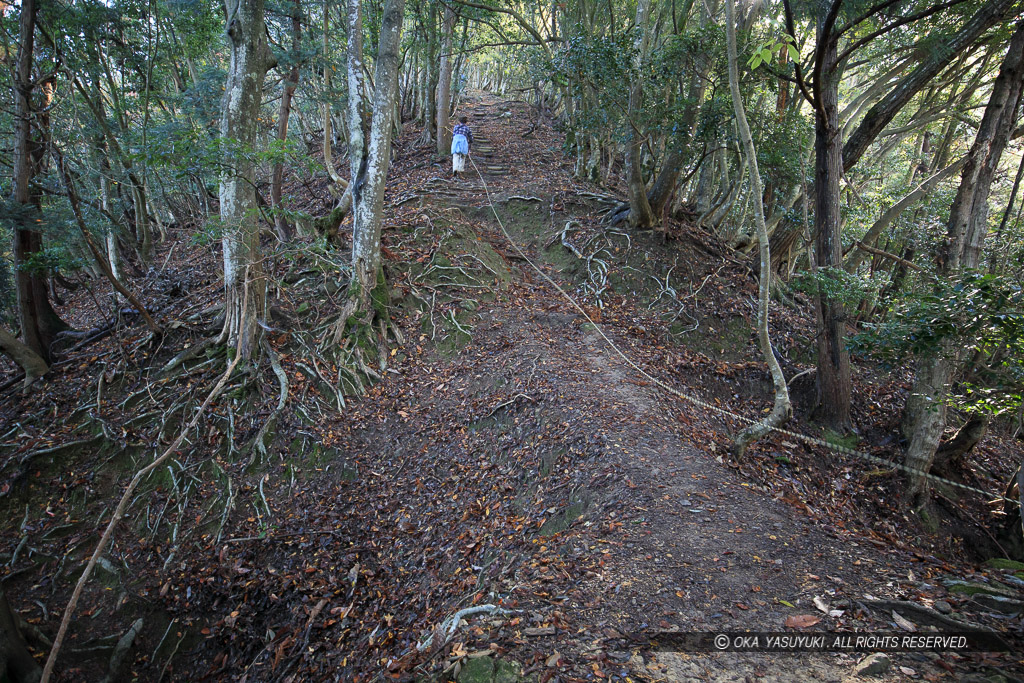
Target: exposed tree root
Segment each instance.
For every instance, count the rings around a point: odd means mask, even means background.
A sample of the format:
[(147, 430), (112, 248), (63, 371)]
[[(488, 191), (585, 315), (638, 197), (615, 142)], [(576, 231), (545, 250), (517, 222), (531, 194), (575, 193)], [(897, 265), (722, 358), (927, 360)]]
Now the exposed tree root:
[(118, 675), (126, 657), (135, 640), (141, 631), (144, 622), (141, 617), (134, 622), (132, 626), (118, 641), (114, 649), (110, 659), (108, 673), (101, 681), (101, 683), (111, 683), (118, 679)]
[[(345, 383), (357, 393), (362, 393), (367, 385), (381, 381), (387, 365), (387, 340), (391, 338), (402, 344), (403, 336), (390, 317), (390, 294), (382, 269), (378, 274), (377, 283), (373, 290), (362, 296), (355, 285), (350, 286), (348, 297), (338, 317), (328, 330), (321, 348), (321, 355), (330, 352), (338, 365), (338, 374), (332, 386), (342, 392)], [(325, 383), (330, 383), (313, 361), (315, 373)], [(343, 399), (338, 396), (338, 404), (343, 403)]]
[(220, 394), (236, 368), (241, 357), (236, 351), (234, 358), (188, 424), (180, 431), (177, 437), (165, 451), (148, 465), (137, 472), (127, 487), (104, 532), (76, 585), (66, 609), (42, 673), (41, 683), (49, 681), (73, 614), (85, 585), (111, 539), (114, 530), (124, 515), (134, 492), (140, 482), (165, 461), (178, 449), (185, 438), (198, 424), (212, 401)]
[(417, 651), (422, 652), (426, 651), (434, 644), (435, 636), (440, 636), (438, 647), (442, 647), (448, 643), (454, 635), (461, 621), (468, 617), (483, 613), (490, 614), (507, 615), (512, 613), (511, 611), (492, 604), (484, 604), (460, 610), (447, 618), (434, 628), (430, 636), (416, 646)]
[(266, 444), (268, 433), (272, 438), (278, 419), (286, 404), (288, 396), (289, 384), (286, 374), (281, 366), (278, 356), (264, 336), (261, 341), (261, 345), (269, 360), (274, 373), (278, 380), (280, 389), (277, 404), (271, 414), (263, 424), (255, 437), (254, 450), (264, 458), (268, 457)]

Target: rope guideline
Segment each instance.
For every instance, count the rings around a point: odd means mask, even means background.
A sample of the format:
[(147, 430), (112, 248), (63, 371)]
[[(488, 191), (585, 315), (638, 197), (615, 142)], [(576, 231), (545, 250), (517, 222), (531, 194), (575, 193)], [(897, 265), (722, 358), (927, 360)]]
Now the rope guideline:
[[(573, 298), (556, 282), (535, 264), (509, 234), (494, 205), (486, 181), (471, 155), (469, 159), (482, 184), (488, 204), (504, 236), (524, 261), (546, 281), (588, 321), (603, 340), (623, 361), (646, 379), (670, 394), (680, 399), (723, 416), (738, 420), (747, 424), (753, 424), (760, 421), (717, 406), (682, 392), (650, 374), (623, 352), (619, 347)], [(895, 462), (819, 438), (779, 427), (770, 427), (771, 431), (814, 445), (822, 447), (829, 451), (859, 459), (876, 465), (909, 473), (922, 475), (927, 479), (987, 497), (993, 502), (1000, 501), (1020, 506), (1021, 501), (909, 467), (901, 463)]]

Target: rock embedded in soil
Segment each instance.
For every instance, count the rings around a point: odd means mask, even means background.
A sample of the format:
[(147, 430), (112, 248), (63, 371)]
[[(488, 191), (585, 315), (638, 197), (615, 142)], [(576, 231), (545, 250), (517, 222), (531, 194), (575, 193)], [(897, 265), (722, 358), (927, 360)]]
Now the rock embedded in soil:
[(480, 658), (466, 660), (461, 670), (456, 679), (460, 683), (492, 683), (494, 672), (494, 661), (489, 657), (484, 657)]
[(985, 609), (1007, 615), (1014, 615), (1024, 612), (1024, 601), (1017, 600), (997, 595), (978, 594), (973, 597), (974, 602), (980, 605)]
[(884, 653), (874, 653), (864, 658), (855, 666), (854, 671), (855, 675), (860, 677), (877, 676), (886, 672), (891, 667), (891, 661), (888, 655)]
[(456, 679), (460, 683), (520, 683), (524, 680), (520, 665), (514, 661), (502, 660), (495, 661), (490, 657), (482, 657), (478, 658), (465, 660), (462, 668)]

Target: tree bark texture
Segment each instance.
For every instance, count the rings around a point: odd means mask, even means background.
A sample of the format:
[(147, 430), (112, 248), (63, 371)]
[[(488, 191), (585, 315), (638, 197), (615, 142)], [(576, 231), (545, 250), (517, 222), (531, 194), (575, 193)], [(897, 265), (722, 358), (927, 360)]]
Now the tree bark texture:
[(635, 228), (650, 228), (657, 222), (649, 201), (642, 172), (642, 149), (644, 137), (637, 125), (643, 102), (643, 66), (645, 62), (650, 39), (650, 16), (651, 0), (639, 0), (637, 4), (636, 23), (638, 33), (635, 43), (636, 54), (634, 62), (634, 75), (630, 86), (627, 115), (629, 130), (626, 151), (625, 166), (627, 189), (630, 208), (629, 219), (630, 225)]
[[(331, 103), (326, 101), (322, 104), (323, 134), (323, 151), (325, 167), (333, 183), (339, 184), (342, 180), (337, 171), (333, 158), (333, 119)], [(332, 66), (328, 63), (329, 47), (329, 3), (325, 2), (323, 9), (323, 23), (322, 46), (324, 58), (323, 79), (323, 87), (326, 92), (330, 93)]]
[(255, 188), (255, 166), (251, 155), (257, 142), (259, 112), (264, 78), (273, 61), (267, 42), (263, 0), (226, 0), (227, 34), (230, 52), (230, 63), (222, 106), (221, 132), (226, 170), (220, 180), (220, 217), (224, 227), (223, 246), (225, 301), (225, 324), (222, 338), (233, 348), (238, 348), (243, 359), (251, 357), (258, 347), (260, 328), (258, 320), (265, 316), (267, 289), (259, 240), (260, 231)]
[(450, 118), (451, 90), (453, 63), (452, 55), (453, 41), (453, 34), (456, 17), (451, 7), (445, 6), (442, 23), (442, 38), (438, 80), (436, 95), (435, 99), (437, 112), (436, 116), (437, 126), (437, 151), (439, 158), (449, 155), (452, 137)]
[[(292, 99), (300, 77), (299, 60), (301, 45), (301, 6), (299, 0), (295, 0), (293, 5), (292, 26), (292, 64), (283, 86), (278, 118), (277, 139), (283, 144), (287, 139)], [(293, 234), (292, 226), (282, 212), (284, 164), (280, 159), (274, 165), (272, 171), (271, 199), (272, 205), (276, 211), (274, 216), (275, 230), (279, 239), (283, 242), (289, 241)], [(325, 129), (325, 136), (329, 133)]]
[[(375, 88), (372, 121), (367, 152), (365, 179), (354, 188), (354, 228), (352, 257), (353, 271), (353, 284), (357, 286), (360, 305), (365, 307), (376, 284), (380, 261), (380, 241), (386, 176), (390, 165), (392, 123), (398, 78), (402, 25), (404, 14), (404, 0), (387, 0), (384, 8), (374, 78)], [(350, 0), (356, 4), (360, 0)]]
[(51, 307), (45, 276), (39, 272), (40, 264), (32, 262), (43, 251), (42, 236), (37, 229), (39, 205), (29, 189), (36, 166), (32, 158), (38, 147), (32, 140), (33, 116), (32, 96), (33, 88), (32, 75), (35, 25), (38, 8), (35, 0), (23, 0), (21, 9), (19, 43), (15, 73), (14, 102), (14, 146), (12, 156), (13, 178), (13, 201), (21, 207), (14, 233), (14, 269), (19, 321), (23, 343), (36, 354), (48, 362), (52, 360), (50, 348), (57, 334), (68, 328)]
[(967, 420), (950, 440), (944, 443), (937, 449), (933, 466), (940, 471), (947, 470), (952, 465), (961, 461), (966, 455), (970, 453), (986, 434), (991, 423), (992, 417), (990, 413), (976, 413), (969, 416)]
[(16, 618), (9, 604), (2, 584), (0, 584), (0, 680), (15, 683), (33, 683), (39, 680), (42, 670), (31, 655), (18, 627)]
[(424, 107), (424, 125), (421, 137), (422, 144), (430, 144), (435, 142), (436, 118), (437, 109), (436, 102), (436, 91), (439, 78), (437, 66), (437, 46), (436, 31), (437, 7), (435, 3), (430, 3), (428, 14), (428, 22), (426, 28), (427, 34), (427, 52), (423, 77), (425, 86), (424, 91), (425, 98)]
[(350, 181), (353, 186), (353, 210), (357, 209), (365, 179), (367, 116), (364, 97), (365, 91), (364, 76), (362, 24), (362, 11), (361, 0), (348, 0), (348, 36), (347, 59), (349, 143)]
[(25, 386), (29, 385), (36, 379), (46, 374), (49, 368), (45, 360), (26, 345), (19, 341), (5, 329), (0, 328), (0, 351), (12, 359), (25, 373)]
[[(936, 256), (936, 275), (941, 278), (952, 277), (964, 270), (979, 267), (988, 226), (988, 200), (994, 175), (1018, 116), (1024, 79), (1024, 21), (1018, 23), (1003, 61), (975, 139), (962, 170), (960, 185), (951, 207), (945, 239)], [(909, 441), (904, 461), (915, 472), (908, 475), (910, 496), (918, 506), (926, 501), (927, 481), (925, 474), (930, 471), (946, 422), (947, 396), (960, 351), (953, 340), (944, 340), (936, 354), (919, 362), (912, 391), (907, 400), (904, 418), (904, 431)]]
[[(815, 123), (815, 225), (817, 264), (819, 268), (836, 268), (842, 264), (840, 201), (840, 181), (842, 170), (842, 143), (838, 111), (839, 101), (838, 94), (842, 68), (837, 62), (837, 37), (822, 24), (827, 6), (823, 6), (819, 18), (818, 59), (821, 63), (819, 81), (816, 85), (818, 104)], [(818, 327), (817, 352), (817, 401), (814, 413), (816, 418), (835, 431), (844, 433), (852, 427), (850, 412), (851, 391), (849, 354), (845, 344), (846, 313), (842, 303), (821, 292), (814, 298)]]

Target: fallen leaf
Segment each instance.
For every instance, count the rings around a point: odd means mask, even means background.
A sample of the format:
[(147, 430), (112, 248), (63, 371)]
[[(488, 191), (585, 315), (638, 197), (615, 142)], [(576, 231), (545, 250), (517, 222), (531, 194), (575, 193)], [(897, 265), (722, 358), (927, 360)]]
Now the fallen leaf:
[(524, 635), (532, 637), (547, 636), (554, 636), (557, 630), (553, 627), (535, 627), (533, 628), (527, 628), (523, 630)]
[(895, 622), (900, 628), (910, 632), (917, 632), (917, 626), (893, 610), (892, 615)]
[(810, 614), (804, 614), (802, 615), (795, 615), (788, 617), (785, 621), (785, 626), (792, 628), (806, 628), (813, 626), (821, 621), (821, 617)]

